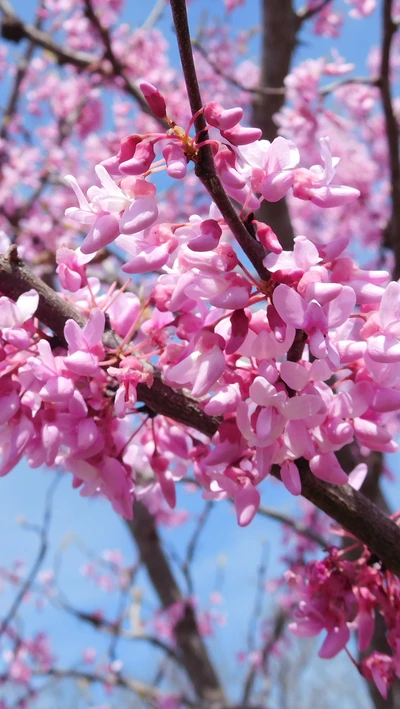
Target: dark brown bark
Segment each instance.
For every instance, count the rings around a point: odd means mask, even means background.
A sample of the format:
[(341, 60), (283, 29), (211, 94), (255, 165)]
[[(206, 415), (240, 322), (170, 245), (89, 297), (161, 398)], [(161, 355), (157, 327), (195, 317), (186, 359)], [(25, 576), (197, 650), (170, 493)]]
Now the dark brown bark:
[[(184, 616), (175, 629), (176, 640), (182, 662), (195, 691), (197, 698), (201, 700), (208, 709), (224, 706), (225, 700), (223, 690), (200, 633), (192, 606), (186, 603)], [(167, 558), (164, 553), (153, 516), (142, 502), (136, 501), (134, 507), (134, 520), (126, 522), (137, 544), (142, 562), (146, 568), (152, 583), (163, 607), (167, 608), (172, 604), (184, 600)]]

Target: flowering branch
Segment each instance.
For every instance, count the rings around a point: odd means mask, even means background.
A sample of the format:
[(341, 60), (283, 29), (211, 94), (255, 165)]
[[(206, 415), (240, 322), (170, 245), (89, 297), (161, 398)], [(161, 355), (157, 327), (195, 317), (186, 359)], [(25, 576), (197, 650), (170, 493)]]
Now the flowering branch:
[[(342, 486), (331, 485), (318, 480), (311, 474), (306, 461), (298, 461), (302, 482), (302, 495), (334, 519), (375, 553), (393, 573), (400, 574), (400, 530), (394, 522), (387, 517), (369, 500), (348, 485)], [(2, 292), (14, 301), (23, 293), (32, 288), (38, 292), (40, 298), (36, 316), (59, 337), (60, 343), (64, 342), (64, 323), (69, 319), (75, 320), (82, 328), (87, 320), (56, 293), (32, 273), (18, 258), (16, 248), (12, 246), (8, 257), (0, 257), (0, 275)], [(219, 418), (206, 415), (194, 400), (166, 385), (157, 375), (151, 388), (141, 382), (137, 388), (138, 398), (156, 413), (162, 414), (211, 436), (218, 430)], [(105, 332), (105, 344), (115, 347), (115, 335), (110, 331)], [(273, 475), (280, 478), (278, 465), (273, 467)]]
[[(20, 295), (31, 289), (35, 290), (39, 296), (39, 304), (36, 312), (39, 320), (53, 331), (57, 337), (60, 344), (65, 344), (64, 329), (67, 320), (72, 319), (82, 328), (86, 323), (86, 318), (31, 271), (19, 258), (16, 246), (12, 246), (7, 256), (0, 256), (0, 274), (1, 292), (8, 297), (16, 301)], [(195, 401), (181, 392), (173, 389), (164, 383), (156, 372), (153, 383), (151, 388), (140, 382), (137, 388), (138, 398), (157, 414), (162, 414), (211, 436), (218, 430), (219, 418), (207, 416), (199, 407)], [(112, 331), (106, 329), (103, 339), (105, 345), (112, 348), (118, 345), (118, 341)]]
[[(264, 248), (254, 237), (239, 217), (221, 183), (216, 170), (210, 145), (205, 145), (199, 152), (200, 156), (195, 165), (195, 173), (205, 187), (220, 211), (226, 223), (237, 241), (255, 268), (259, 276), (265, 281), (269, 281), (269, 274), (262, 262), (265, 255)], [(185, 0), (171, 0), (171, 6), (183, 72), (192, 114), (198, 113), (203, 107), (193, 56), (192, 47), (186, 10)], [(203, 141), (208, 141), (208, 135), (205, 118), (202, 113), (196, 117), (195, 124), (196, 134), (201, 132)]]

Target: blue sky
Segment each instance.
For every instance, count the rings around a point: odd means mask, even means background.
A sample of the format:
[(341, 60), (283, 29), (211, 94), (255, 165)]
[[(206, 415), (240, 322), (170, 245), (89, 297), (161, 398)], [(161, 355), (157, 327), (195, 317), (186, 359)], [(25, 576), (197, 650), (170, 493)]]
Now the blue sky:
[[(203, 604), (214, 589), (219, 559), (227, 560), (223, 568), (225, 602), (222, 609), (228, 611), (229, 627), (217, 631), (211, 645), (220, 671), (234, 694), (239, 684), (234, 654), (245, 649), (249, 615), (253, 607), (256, 577), (263, 543), (268, 547), (268, 577), (273, 578), (279, 572), (279, 557), (282, 552), (277, 524), (257, 517), (249, 528), (241, 529), (237, 526), (231, 506), (221, 502), (212, 513), (199, 545), (194, 579), (196, 592)], [(107, 548), (121, 548), (127, 563), (133, 563), (136, 553), (124, 524), (105, 501), (83, 499), (70, 486), (70, 477), (65, 475), (56, 492), (51, 530), (51, 544), (43, 568), (50, 567), (59, 548), (71, 534), (82, 539), (98, 553)], [(45, 495), (53, 475), (48, 470), (31, 470), (22, 462), (15, 471), (0, 481), (0, 565), (6, 567), (16, 558), (25, 559), (29, 565), (38, 545), (37, 537), (15, 523), (19, 514), (32, 523), (40, 523)], [(364, 74), (368, 49), (379, 37), (378, 14), (364, 21), (348, 20), (339, 41), (316, 39), (307, 28), (303, 33), (295, 61), (327, 54), (334, 45), (347, 60), (356, 63), (356, 74)], [(58, 639), (55, 649), (61, 664), (76, 661), (80, 649), (91, 644), (106, 650), (107, 644), (102, 644), (93, 631), (71, 619), (67, 622), (59, 611), (50, 608), (41, 614), (27, 603), (24, 607), (24, 623), (28, 630), (47, 629)], [(74, 544), (70, 543), (65, 549), (60, 584), (74, 606), (89, 610), (101, 606), (112, 612), (116, 601), (80, 577), (79, 569), (85, 559)], [(137, 653), (121, 645), (121, 654), (136, 677), (150, 679), (154, 670), (151, 655), (142, 643)], [(267, 481), (262, 485), (263, 503), (294, 513), (298, 503), (275, 481)], [(256, 25), (259, 21), (258, 2), (248, 0), (246, 6), (236, 11), (229, 20), (235, 29)], [(167, 547), (183, 553), (193, 522), (183, 532), (179, 529), (163, 532)], [(212, 17), (221, 4), (208, 0), (194, 0), (191, 5), (191, 22), (194, 29), (205, 9)], [(123, 18), (134, 25), (143, 23), (148, 11), (144, 3), (128, 3)], [(195, 518), (204, 505), (199, 494), (188, 495), (180, 487), (178, 504), (189, 508)], [(171, 45), (171, 56), (176, 63), (177, 57), (168, 9), (160, 25), (167, 32)], [(145, 594), (148, 606), (156, 607), (154, 596), (142, 572), (136, 581)], [(13, 5), (20, 14), (28, 18), (36, 4), (30, 0), (16, 0)], [(0, 617), (7, 611), (11, 598), (8, 592), (0, 595)], [(399, 487), (390, 486), (390, 498), (400, 504)], [(313, 665), (315, 675), (325, 671), (326, 665), (321, 661)], [(254, 57), (259, 53), (257, 36), (250, 47)], [(340, 658), (337, 665), (330, 665), (331, 674), (342, 667)], [(393, 456), (391, 467), (398, 463), (399, 457)], [(266, 609), (271, 602), (266, 594)], [(347, 13), (347, 6), (342, 4), (343, 11)], [(357, 706), (349, 702), (350, 709)]]

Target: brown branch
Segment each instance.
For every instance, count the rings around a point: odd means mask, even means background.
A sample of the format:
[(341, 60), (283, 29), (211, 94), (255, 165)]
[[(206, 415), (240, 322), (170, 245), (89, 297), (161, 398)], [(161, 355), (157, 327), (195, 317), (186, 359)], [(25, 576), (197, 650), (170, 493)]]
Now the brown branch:
[(393, 38), (397, 30), (397, 26), (392, 19), (392, 0), (383, 0), (382, 9), (382, 40), (381, 63), (379, 83), (382, 104), (385, 120), (389, 155), (392, 213), (387, 229), (387, 239), (394, 253), (395, 263), (393, 278), (397, 280), (400, 276), (400, 175), (399, 152), (399, 132), (397, 120), (393, 108), (390, 75), (390, 56)]
[[(387, 569), (400, 576), (400, 528), (363, 494), (355, 490), (349, 485), (335, 485), (324, 482), (315, 477), (309, 469), (307, 461), (301, 459), (296, 462), (300, 472), (302, 483), (302, 496), (307, 499), (333, 519), (342, 527), (367, 546), (370, 551), (374, 552), (383, 563)], [(272, 474), (279, 479), (280, 473), (279, 466), (273, 466)]]
[[(262, 262), (266, 254), (262, 246), (247, 229), (237, 213), (223, 187), (216, 170), (210, 145), (201, 148), (199, 158), (195, 165), (195, 173), (205, 187), (220, 211), (231, 232), (255, 268), (262, 280), (268, 281), (269, 274)], [(203, 105), (194, 62), (186, 8), (185, 0), (171, 0), (171, 6), (182, 67), (191, 110), (193, 115), (201, 109)], [(201, 133), (204, 142), (208, 139), (205, 119), (202, 113), (196, 118), (195, 125), (196, 133)]]
[(199, 41), (193, 38), (191, 41), (193, 48), (198, 51), (217, 75), (224, 79), (228, 83), (238, 89), (245, 92), (256, 95), (285, 95), (286, 90), (284, 86), (276, 88), (272, 87), (247, 87), (232, 76), (226, 73), (220, 68), (218, 64), (211, 59), (207, 51)]
[(332, 0), (323, 0), (319, 5), (309, 8), (305, 7), (300, 9), (297, 14), (301, 23), (305, 22), (313, 17), (323, 10)]
[[(78, 311), (32, 272), (18, 257), (17, 248), (12, 245), (7, 256), (0, 256), (0, 292), (15, 301), (21, 294), (31, 289), (36, 290), (39, 295), (39, 303), (36, 313), (36, 317), (56, 334), (60, 344), (65, 345), (64, 330), (65, 323), (69, 319), (75, 320), (80, 327), (84, 326), (87, 320), (83, 314)], [(138, 398), (156, 413), (164, 415), (178, 422), (192, 427), (211, 437), (217, 430), (220, 422), (217, 417), (207, 416), (200, 408), (197, 402), (182, 392), (173, 389), (162, 381), (156, 371), (152, 387), (140, 383), (137, 388)], [(106, 331), (103, 340), (106, 347), (115, 348), (118, 344), (118, 340), (112, 331)]]
[[(196, 693), (197, 698), (203, 702), (208, 709), (225, 705), (224, 694), (223, 690), (202, 638), (198, 627), (194, 610), (190, 604), (186, 602), (184, 615), (175, 628), (175, 636), (184, 667)], [(168, 607), (177, 602), (185, 602), (162, 548), (154, 518), (143, 503), (135, 500), (133, 520), (126, 522), (137, 544), (142, 562), (146, 567), (152, 583), (164, 608)]]
[[(297, 44), (297, 34), (300, 27), (300, 21), (293, 8), (291, 0), (262, 0), (261, 4), (262, 14), (262, 31), (261, 44), (262, 48), (260, 85), (260, 89), (271, 88), (280, 89), (284, 84), (284, 80), (289, 72), (293, 54)], [(293, 249), (294, 234), (286, 201), (283, 199), (275, 203), (268, 202), (264, 200), (257, 215), (259, 220), (268, 224), (277, 235), (284, 249)], [(263, 138), (272, 141), (277, 137), (277, 127), (273, 117), (283, 106), (285, 99), (285, 94), (267, 95), (261, 93), (254, 98), (252, 123), (262, 130)]]
[[(35, 670), (33, 674), (37, 677), (42, 676), (57, 678), (59, 680), (71, 679), (82, 680), (89, 683), (99, 683), (114, 687), (118, 687), (133, 692), (140, 698), (157, 705), (163, 696), (162, 692), (154, 687), (139, 681), (126, 677), (119, 673), (94, 673), (74, 668), (66, 669), (52, 667), (47, 670)], [(183, 696), (179, 696), (180, 701), (186, 706), (194, 708), (199, 705)], [(9, 679), (7, 676), (1, 676), (2, 681)]]
[(186, 578), (189, 596), (194, 594), (194, 586), (191, 572), (191, 568), (202, 532), (207, 522), (209, 516), (214, 506), (213, 501), (208, 501), (204, 506), (204, 508), (197, 521), (197, 524), (189, 541), (187, 547), (185, 558), (182, 565), (182, 572)]
[(60, 603), (63, 610), (83, 622), (100, 631), (113, 636), (117, 636), (123, 638), (124, 640), (145, 642), (162, 651), (179, 665), (181, 665), (182, 661), (173, 648), (169, 646), (156, 637), (144, 634), (142, 635), (124, 630), (119, 624), (109, 621), (97, 615), (88, 613), (77, 609), (62, 601)]
[(324, 549), (328, 546), (328, 541), (298, 520), (277, 510), (261, 505), (258, 511), (258, 514), (269, 518), (293, 529), (298, 534), (307, 538)]
[[(298, 461), (302, 477), (302, 495), (330, 516), (362, 542), (383, 561), (387, 569), (400, 576), (400, 528), (362, 494), (348, 486), (337, 486), (322, 482), (313, 476), (306, 461)], [(2, 293), (14, 300), (33, 287), (39, 294), (39, 304), (36, 316), (59, 337), (60, 341), (64, 343), (64, 327), (66, 320), (70, 318), (83, 326), (87, 320), (83, 316), (31, 272), (18, 258), (14, 246), (7, 257), (0, 257), (0, 280)], [(147, 404), (152, 410), (211, 435), (218, 429), (219, 420), (208, 416), (199, 408), (197, 403), (182, 392), (176, 392), (156, 377), (152, 388), (141, 385), (138, 389), (139, 399)], [(115, 346), (115, 337), (110, 330), (105, 337), (107, 346)], [(275, 466), (273, 470), (274, 477), (279, 477), (279, 467)]]

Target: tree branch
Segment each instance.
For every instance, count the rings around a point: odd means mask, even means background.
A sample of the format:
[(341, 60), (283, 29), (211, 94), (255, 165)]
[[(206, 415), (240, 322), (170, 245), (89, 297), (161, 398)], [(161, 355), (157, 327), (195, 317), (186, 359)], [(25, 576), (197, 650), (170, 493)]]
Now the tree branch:
[[(175, 628), (175, 635), (184, 666), (198, 698), (210, 709), (214, 706), (225, 706), (224, 693), (199, 631), (194, 610), (190, 604), (186, 602), (184, 615)], [(137, 544), (142, 561), (146, 568), (164, 609), (177, 602), (185, 602), (162, 548), (154, 518), (143, 503), (136, 500), (134, 506), (134, 513), (133, 520), (126, 522)]]
[[(261, 44), (262, 48), (260, 86), (261, 90), (274, 88), (281, 89), (284, 85), (284, 79), (289, 72), (292, 58), (297, 42), (297, 35), (300, 25), (300, 21), (293, 9), (291, 0), (262, 0), (262, 33)], [(264, 200), (257, 215), (258, 219), (268, 224), (278, 236), (280, 242), (284, 249), (289, 250), (293, 248), (294, 234), (286, 201), (282, 199), (274, 203)], [(277, 137), (277, 127), (274, 121), (274, 116), (283, 106), (285, 99), (285, 92), (274, 95), (270, 94), (260, 93), (254, 98), (252, 123), (262, 130), (263, 138), (272, 141)]]
[[(211, 149), (209, 145), (200, 148), (200, 156), (195, 165), (195, 173), (205, 187), (220, 211), (231, 232), (253, 265), (261, 279), (265, 281), (269, 281), (269, 273), (263, 265), (262, 261), (266, 254), (262, 246), (247, 229), (237, 213), (223, 187), (216, 170)], [(200, 111), (203, 105), (193, 57), (185, 0), (171, 0), (171, 6), (181, 62), (191, 110), (193, 115)], [(204, 116), (200, 113), (195, 122), (196, 134), (201, 132), (203, 141), (209, 140)]]
[[(307, 461), (298, 461), (302, 479), (302, 495), (326, 513), (356, 537), (380, 558), (387, 569), (400, 576), (400, 528), (363, 495), (349, 486), (334, 486), (319, 480), (309, 471)], [(33, 288), (39, 293), (39, 304), (36, 317), (54, 332), (64, 344), (64, 326), (67, 319), (74, 319), (82, 328), (87, 320), (83, 316), (31, 272), (18, 258), (14, 246), (7, 257), (0, 257), (0, 274), (1, 292), (15, 301), (24, 292)], [(198, 430), (210, 436), (218, 430), (219, 419), (206, 415), (198, 406), (196, 401), (166, 385), (156, 375), (152, 388), (142, 384), (138, 386), (138, 398), (145, 403), (154, 411)], [(110, 331), (105, 333), (105, 344), (115, 348), (115, 335)], [(279, 478), (279, 466), (274, 466), (272, 473)]]
[(388, 240), (395, 256), (395, 264), (393, 278), (397, 280), (400, 276), (400, 175), (399, 152), (399, 132), (397, 120), (393, 109), (390, 76), (390, 56), (393, 38), (397, 30), (397, 26), (392, 19), (392, 0), (383, 0), (382, 9), (382, 38), (381, 65), (379, 83), (382, 104), (385, 120), (389, 156), (391, 191), (392, 213), (387, 229)]
[[(36, 316), (40, 321), (54, 332), (58, 339), (60, 344), (65, 346), (64, 329), (65, 324), (68, 319), (75, 320), (81, 328), (88, 321), (83, 314), (78, 311), (32, 272), (18, 257), (16, 246), (12, 246), (7, 256), (0, 256), (0, 292), (14, 301), (24, 292), (34, 288), (39, 295), (39, 301)], [(192, 427), (209, 436), (213, 435), (218, 429), (220, 421), (218, 417), (207, 416), (200, 408), (196, 401), (182, 392), (173, 389), (162, 381), (158, 373), (154, 371), (154, 380), (151, 388), (141, 382), (137, 387), (138, 399), (144, 403), (155, 413), (164, 415), (178, 422)], [(118, 344), (118, 339), (110, 329), (104, 333), (103, 344), (110, 348), (115, 348)]]

